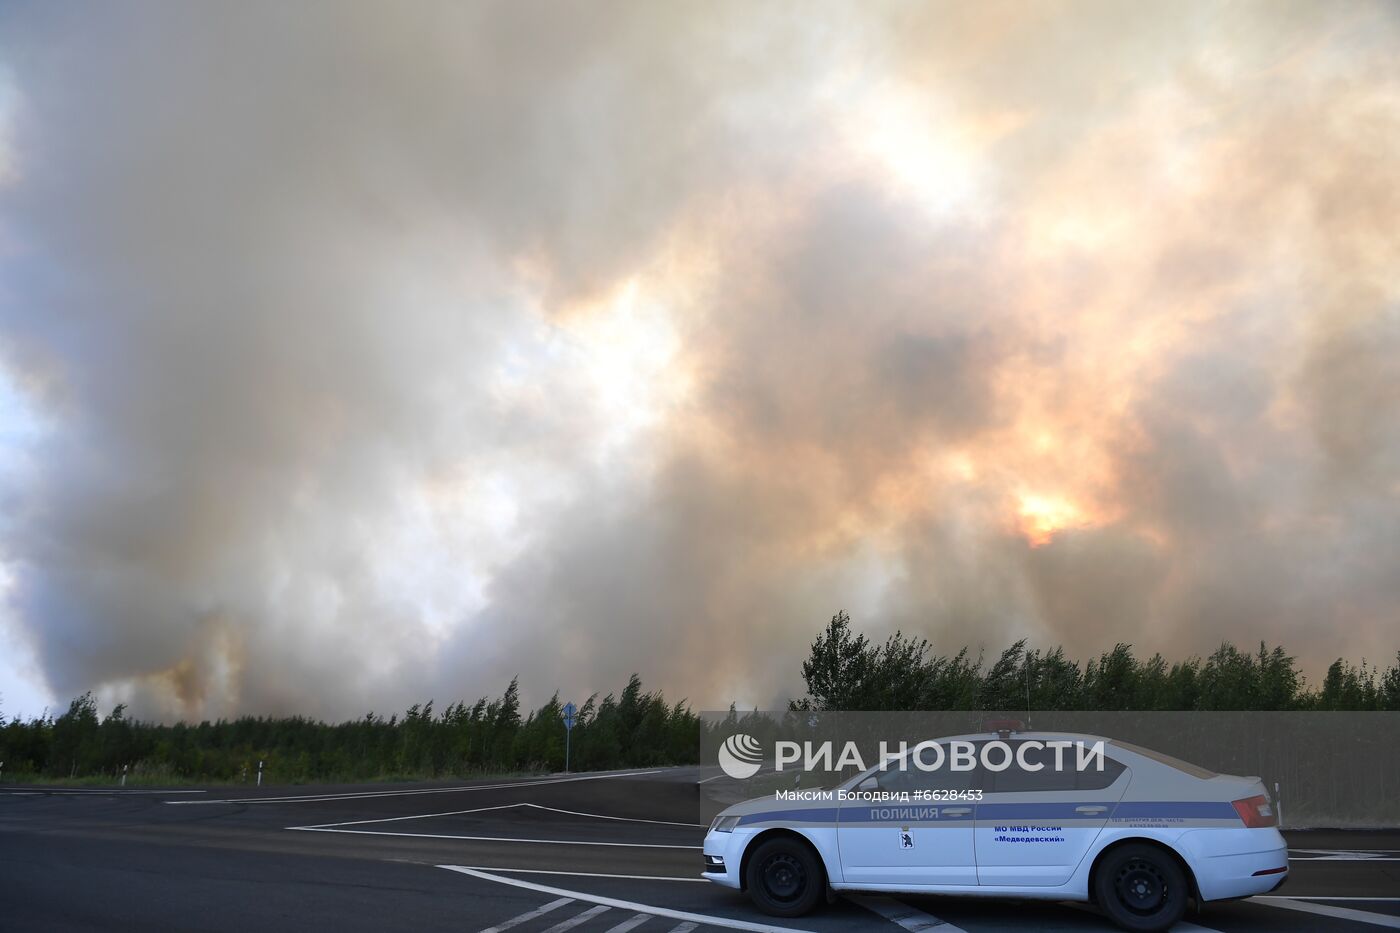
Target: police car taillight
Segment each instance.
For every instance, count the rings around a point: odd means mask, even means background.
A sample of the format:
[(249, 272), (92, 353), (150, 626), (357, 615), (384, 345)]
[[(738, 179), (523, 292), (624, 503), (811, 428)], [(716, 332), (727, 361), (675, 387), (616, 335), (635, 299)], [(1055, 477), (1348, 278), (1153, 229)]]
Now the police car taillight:
[(1263, 828), (1277, 825), (1277, 816), (1267, 795), (1259, 795), (1231, 802), (1233, 806), (1247, 828)]

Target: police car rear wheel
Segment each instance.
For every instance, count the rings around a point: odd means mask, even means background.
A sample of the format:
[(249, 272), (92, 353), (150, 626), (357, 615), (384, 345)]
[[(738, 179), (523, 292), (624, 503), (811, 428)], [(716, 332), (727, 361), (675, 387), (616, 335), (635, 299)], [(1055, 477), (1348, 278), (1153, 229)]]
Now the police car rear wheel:
[(810, 911), (822, 893), (823, 881), (820, 865), (810, 848), (796, 840), (779, 838), (761, 844), (749, 859), (746, 881), (750, 897), (761, 910), (775, 916), (793, 917), (802, 915)]
[(1165, 930), (1180, 920), (1185, 912), (1188, 888), (1184, 873), (1176, 861), (1166, 852), (1153, 846), (1134, 844), (1112, 851), (1099, 866), (1095, 878), (1095, 893), (1100, 907), (1123, 929), (1142, 932)]

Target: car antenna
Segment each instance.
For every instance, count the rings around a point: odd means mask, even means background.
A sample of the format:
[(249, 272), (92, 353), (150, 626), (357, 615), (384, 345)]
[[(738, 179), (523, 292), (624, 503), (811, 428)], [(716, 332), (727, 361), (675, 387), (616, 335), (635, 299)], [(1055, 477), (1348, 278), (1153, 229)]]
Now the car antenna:
[(1031, 652), (1027, 651), (1024, 656), (1026, 691), (1026, 704), (1025, 727), (1028, 731), (1031, 727), (1031, 719), (1030, 715), (1031, 707), (1031, 691), (1030, 668), (1030, 660)]

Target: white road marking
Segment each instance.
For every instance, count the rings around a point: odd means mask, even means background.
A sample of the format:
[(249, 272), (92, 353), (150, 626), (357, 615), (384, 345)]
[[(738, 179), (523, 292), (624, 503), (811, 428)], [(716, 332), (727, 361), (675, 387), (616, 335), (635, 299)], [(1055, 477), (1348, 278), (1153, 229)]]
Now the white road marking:
[(472, 792), (476, 791), (523, 787), (543, 786), (556, 784), (656, 774), (665, 769), (652, 769), (641, 771), (617, 772), (486, 785), (469, 785), (457, 787), (396, 790), (377, 792), (352, 792), (273, 797), (232, 798), (191, 801), (165, 801), (171, 805), (190, 805), (242, 803), (294, 803), (377, 798), (401, 796)]
[(572, 840), (544, 839), (513, 837), (393, 832), (369, 830), (360, 830), (303, 826), (285, 828), (294, 831), (303, 831), (419, 838), (516, 843), (659, 849), (672, 849), (700, 851), (703, 846), (667, 844)]
[[(1362, 896), (1291, 895), (1278, 897), (1284, 897), (1289, 900), (1308, 901), (1356, 901), (1386, 903), (1400, 902), (1400, 897), (1378, 896)], [(1260, 896), (1256, 895), (1252, 899), (1258, 900)]]
[(547, 928), (541, 933), (562, 933), (586, 922), (594, 917), (611, 909), (608, 905), (599, 905), (584, 911), (577, 915)]
[(708, 828), (706, 824), (699, 824), (684, 822), (624, 817), (607, 815), (590, 812), (569, 810), (530, 803), (526, 803), (521, 806), (570, 815), (576, 815), (601, 819), (661, 825), (677, 826), (691, 828)]
[[(1221, 931), (1182, 920), (1178, 922), (1170, 928), (1170, 933), (1221, 933)], [(1106, 917), (1099, 909), (1084, 902), (1060, 902), (1065, 906), (1071, 907), (1101, 917)]]
[(517, 808), (525, 805), (517, 803), (513, 804), (491, 806), (454, 811), (448, 811), (436, 813), (410, 815), (397, 817), (337, 822), (321, 824), (312, 824), (296, 827), (286, 827), (290, 829), (319, 829), (368, 824), (440, 817), (450, 816)]
[(520, 924), (537, 918), (557, 908), (575, 902), (572, 898), (564, 897), (546, 904), (536, 909), (522, 914), (491, 927), (484, 929), (479, 933), (500, 933)]
[(613, 816), (588, 812), (568, 810), (531, 803), (515, 803), (510, 804), (424, 814), (418, 814), (396, 817), (317, 824), (299, 827), (287, 827), (291, 829), (317, 829), (433, 818), (519, 808), (531, 808), (546, 811), (608, 820), (678, 826), (690, 828), (705, 828), (705, 824), (698, 824)]
[(912, 933), (920, 931), (936, 929), (940, 933), (966, 933), (962, 929), (892, 898), (883, 895), (843, 894), (845, 898)]
[(1350, 851), (1336, 850), (1289, 850), (1311, 853), (1305, 856), (1289, 856), (1287, 861), (1316, 861), (1320, 860), (1331, 861), (1380, 861), (1385, 862), (1400, 861), (1400, 856), (1388, 851), (1382, 851), (1354, 850)]
[[(750, 780), (767, 776), (781, 775), (785, 773), (775, 768), (770, 769), (760, 769), (753, 777), (745, 780)], [(696, 786), (703, 784), (729, 776), (722, 772), (707, 778), (695, 781)]]
[(511, 868), (495, 866), (456, 866), (460, 868), (470, 868), (476, 871), (489, 872), (502, 872), (577, 877), (651, 881), (671, 881), (692, 883), (709, 883), (709, 878), (689, 876), (684, 877), (674, 876), (641, 875), (553, 870)]
[(208, 790), (161, 790), (139, 789), (42, 789), (22, 790), (0, 789), (0, 794), (20, 796), (45, 795), (161, 795), (182, 794), (205, 794)]
[(1313, 856), (1308, 859), (1287, 859), (1291, 862), (1400, 862), (1400, 856)]
[(437, 867), (485, 880), (536, 891), (541, 893), (573, 898), (611, 907), (643, 913), (693, 923), (747, 931), (751, 933), (808, 933), (788, 927), (731, 919), (666, 908), (562, 889), (455, 865), (439, 865)]
[(1251, 899), (1273, 907), (1278, 907), (1394, 929), (1400, 929), (1400, 917), (1386, 915), (1342, 907), (1336, 907), (1304, 901), (1282, 896), (1256, 896)]
[(651, 914), (639, 913), (632, 917), (608, 929), (605, 933), (627, 933), (651, 918)]

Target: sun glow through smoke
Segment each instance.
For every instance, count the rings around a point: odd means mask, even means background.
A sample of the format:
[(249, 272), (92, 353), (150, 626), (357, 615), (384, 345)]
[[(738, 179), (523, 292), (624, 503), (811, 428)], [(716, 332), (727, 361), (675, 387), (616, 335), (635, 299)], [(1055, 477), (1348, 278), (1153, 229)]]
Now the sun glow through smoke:
[(1027, 494), (1020, 496), (1017, 513), (1019, 530), (1034, 549), (1051, 543), (1057, 533), (1068, 529), (1088, 527), (1090, 522), (1079, 508), (1063, 497)]
[(974, 148), (953, 117), (938, 106), (935, 96), (906, 87), (881, 85), (862, 93), (846, 119), (854, 148), (875, 164), (893, 192), (918, 206), (931, 219), (943, 218), (971, 206), (977, 194), (977, 175)]

